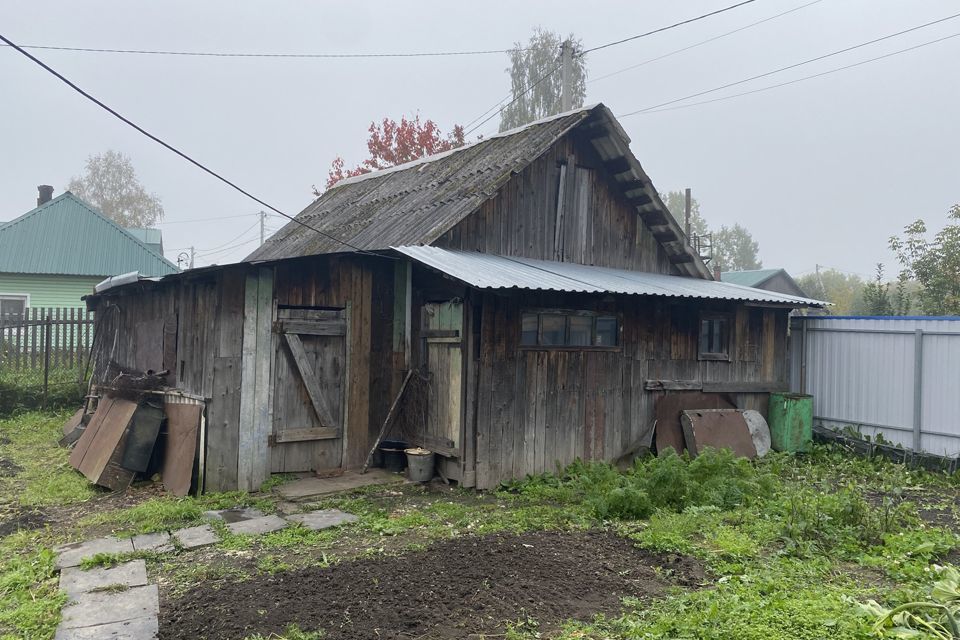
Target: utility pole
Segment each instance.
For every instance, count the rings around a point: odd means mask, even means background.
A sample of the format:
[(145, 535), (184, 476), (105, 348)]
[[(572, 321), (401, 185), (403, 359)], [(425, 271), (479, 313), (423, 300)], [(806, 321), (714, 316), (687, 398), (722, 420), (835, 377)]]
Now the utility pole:
[(826, 292), (820, 272), (821, 267), (819, 264), (815, 264), (815, 270), (817, 279), (820, 289), (822, 296), (826, 299)]
[(260, 213), (260, 245), (262, 246), (265, 241), (265, 221), (266, 213), (261, 210)]
[(691, 213), (692, 203), (691, 188), (686, 188), (685, 191), (685, 233), (689, 243), (691, 236)]
[(564, 40), (561, 46), (561, 80), (562, 84), (561, 101), (561, 112), (565, 112), (572, 109), (572, 69), (573, 45), (570, 40)]
[(195, 247), (191, 245), (190, 250), (189, 269), (193, 269), (194, 267), (195, 255)]

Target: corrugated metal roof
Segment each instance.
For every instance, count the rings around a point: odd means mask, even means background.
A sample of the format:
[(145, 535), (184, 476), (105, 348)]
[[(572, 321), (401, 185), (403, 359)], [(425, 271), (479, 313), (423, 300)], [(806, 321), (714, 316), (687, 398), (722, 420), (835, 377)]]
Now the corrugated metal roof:
[(721, 272), (721, 281), (751, 287), (755, 287), (782, 271), (782, 269), (760, 269), (756, 270), (734, 271)]
[(820, 306), (827, 304), (820, 301), (761, 290), (728, 283), (689, 277), (640, 272), (564, 262), (556, 262), (451, 250), (426, 246), (400, 246), (394, 250), (425, 265), (478, 288), (489, 289), (514, 289), (593, 293), (609, 293), (635, 295), (726, 300), (792, 305), (797, 307)]
[(177, 272), (177, 267), (72, 193), (66, 192), (16, 219), (0, 226), (0, 272), (46, 274), (105, 276), (135, 271), (147, 276), (164, 275)]

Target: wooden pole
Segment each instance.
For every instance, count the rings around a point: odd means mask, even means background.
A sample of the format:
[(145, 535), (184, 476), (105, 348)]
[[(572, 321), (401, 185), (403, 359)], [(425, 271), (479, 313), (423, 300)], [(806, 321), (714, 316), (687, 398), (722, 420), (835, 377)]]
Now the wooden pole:
[(692, 202), (691, 189), (686, 187), (685, 192), (685, 232), (689, 244), (691, 235), (691, 214)]
[(402, 397), (413, 374), (413, 370), (411, 367), (407, 372), (400, 389), (390, 408), (379, 433), (367, 457), (361, 472), (363, 474), (368, 470), (374, 454), (377, 448), (387, 432), (394, 418)]
[(44, 336), (44, 381), (43, 392), (42, 409), (45, 410), (47, 405), (49, 376), (50, 353), (51, 331), (52, 326), (51, 317), (48, 311), (46, 316)]

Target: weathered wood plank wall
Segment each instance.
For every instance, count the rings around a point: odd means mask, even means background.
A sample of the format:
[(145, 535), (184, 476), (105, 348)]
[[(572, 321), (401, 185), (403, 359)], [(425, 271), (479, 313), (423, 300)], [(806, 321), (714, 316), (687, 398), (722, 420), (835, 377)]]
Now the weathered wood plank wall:
[(348, 372), (342, 466), (347, 470), (361, 467), (391, 403), (395, 385), (393, 338), (394, 282), (393, 263), (360, 256), (320, 256), (283, 262), (277, 265), (274, 294), (278, 305), (306, 307), (349, 308), (347, 334)]
[[(612, 182), (591, 146), (568, 136), (503, 186), (495, 197), (487, 201), (478, 212), (468, 217), (434, 242), (434, 246), (548, 260), (556, 260), (643, 271), (673, 274), (677, 273), (651, 232), (619, 191), (611, 187)], [(561, 176), (564, 181), (562, 214), (558, 216), (557, 205)]]
[[(605, 301), (587, 296), (526, 293), (522, 296), (484, 294), (478, 369), (476, 433), (476, 486), (490, 489), (503, 479), (550, 471), (575, 459), (612, 460), (639, 445), (650, 446), (656, 400), (670, 391), (647, 391), (647, 380), (686, 381), (719, 391), (731, 391), (739, 407), (765, 410), (766, 392), (742, 392), (754, 385), (782, 386), (786, 384), (785, 349), (787, 311), (724, 304), (706, 305), (708, 309), (733, 312), (735, 320), (730, 362), (697, 360), (697, 339), (701, 304), (637, 298)], [(563, 308), (617, 313), (622, 325), (618, 350), (528, 348), (519, 345), (521, 311), (540, 308)]]
[(118, 322), (115, 347), (112, 336), (102, 341), (102, 357), (111, 358), (122, 366), (159, 371), (170, 368), (168, 383), (177, 386), (187, 392), (207, 398), (207, 455), (205, 488), (209, 491), (236, 489), (238, 485), (238, 435), (241, 377), (241, 353), (244, 299), (244, 267), (236, 267), (160, 284), (145, 284), (138, 288), (103, 296), (96, 302), (97, 321)]

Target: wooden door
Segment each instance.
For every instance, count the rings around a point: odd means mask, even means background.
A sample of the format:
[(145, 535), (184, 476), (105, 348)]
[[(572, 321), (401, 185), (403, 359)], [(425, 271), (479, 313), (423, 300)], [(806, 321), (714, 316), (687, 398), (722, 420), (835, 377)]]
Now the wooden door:
[(274, 332), (274, 357), (273, 370), (274, 392), (271, 444), (271, 472), (288, 472), (311, 471), (335, 473), (341, 469), (343, 457), (347, 376), (346, 318), (344, 310), (278, 309)]
[(459, 457), (462, 421), (462, 385), (463, 303), (458, 300), (424, 304), (422, 315), (422, 336), (425, 342), (426, 365), (429, 377), (424, 445), (433, 450), (448, 457)]

